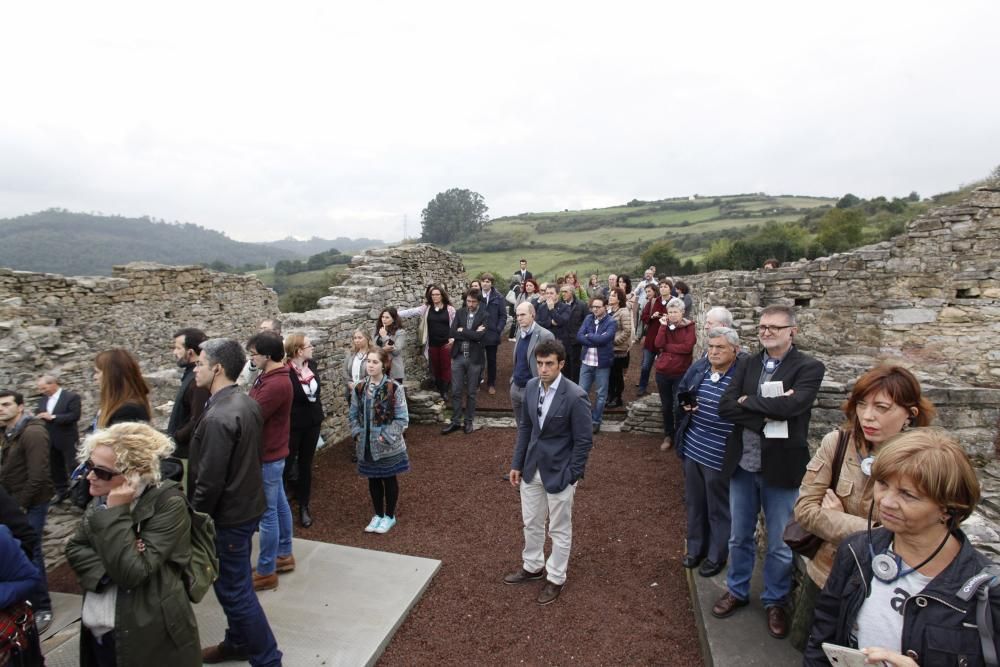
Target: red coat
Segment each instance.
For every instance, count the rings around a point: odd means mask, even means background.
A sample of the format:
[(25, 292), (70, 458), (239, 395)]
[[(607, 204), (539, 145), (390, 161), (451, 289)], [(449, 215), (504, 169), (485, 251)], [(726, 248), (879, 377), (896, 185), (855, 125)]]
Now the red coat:
[(260, 406), (263, 419), (262, 446), (262, 462), (267, 463), (285, 459), (289, 454), (290, 412), (293, 400), (293, 391), (287, 366), (282, 366), (258, 377), (249, 393), (250, 398), (254, 399)]
[(666, 307), (662, 302), (662, 298), (658, 296), (654, 300), (647, 301), (640, 315), (642, 322), (646, 324), (646, 331), (643, 344), (644, 349), (654, 353), (656, 352), (656, 346), (655, 342), (660, 325), (660, 315), (666, 313)]
[(655, 372), (668, 376), (682, 377), (693, 361), (693, 351), (696, 341), (696, 328), (693, 322), (683, 319), (673, 330), (666, 326), (660, 326), (656, 336), (655, 345), (656, 349), (659, 353), (655, 362)]

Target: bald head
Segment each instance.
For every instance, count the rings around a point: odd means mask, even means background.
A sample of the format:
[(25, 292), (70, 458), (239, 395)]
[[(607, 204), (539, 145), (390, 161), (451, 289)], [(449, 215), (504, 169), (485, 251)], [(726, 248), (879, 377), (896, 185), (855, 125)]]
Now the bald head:
[(535, 307), (529, 302), (523, 302), (516, 307), (516, 317), (519, 327), (523, 330), (528, 330), (535, 321)]

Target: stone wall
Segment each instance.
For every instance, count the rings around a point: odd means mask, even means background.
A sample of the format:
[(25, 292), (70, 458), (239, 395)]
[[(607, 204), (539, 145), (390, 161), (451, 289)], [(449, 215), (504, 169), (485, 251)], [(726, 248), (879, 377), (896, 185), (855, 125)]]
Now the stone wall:
[[(401, 309), (423, 304), (426, 286), (433, 283), (444, 285), (454, 305), (459, 306), (466, 279), (464, 266), (459, 255), (426, 244), (417, 244), (369, 251), (352, 259), (345, 281), (340, 285), (330, 288), (330, 295), (318, 300), (319, 309), (300, 313), (282, 314), (285, 332), (302, 331), (311, 339), (324, 390), (322, 401), (327, 415), (323, 436), (326, 441), (337, 441), (350, 435), (347, 423), (347, 405), (344, 395), (343, 360), (350, 347), (353, 330), (360, 328), (373, 333), (375, 320), (383, 307), (393, 305)], [(416, 341), (417, 319), (403, 320), (407, 338), (404, 353), (407, 389), (415, 388), (428, 376), (422, 350)]]
[[(147, 381), (152, 385), (156, 424), (164, 427), (180, 376), (171, 352), (173, 332), (188, 325), (201, 328), (210, 336), (232, 337), (244, 341), (257, 331), (260, 320), (277, 317), (284, 321), (284, 332), (304, 331), (315, 343), (314, 357), (320, 368), (325, 391), (322, 399), (328, 416), (324, 438), (338, 440), (349, 435), (341, 375), (344, 356), (356, 327), (372, 331), (380, 308), (390, 304), (402, 308), (420, 305), (427, 284), (443, 283), (450, 294), (459, 294), (466, 282), (461, 257), (426, 244), (372, 250), (353, 259), (343, 284), (330, 288), (330, 295), (319, 300), (319, 309), (301, 313), (279, 313), (276, 294), (254, 277), (219, 273), (196, 266), (172, 267), (140, 262), (114, 268), (112, 277), (71, 277), (0, 269), (0, 350), (6, 362), (0, 367), (0, 387), (15, 387), (31, 401), (37, 397), (36, 381), (45, 371), (56, 370), (65, 386), (83, 394), (83, 428), (97, 410), (96, 386), (93, 381), (93, 359), (100, 350), (124, 346), (136, 355)], [(427, 375), (427, 367), (416, 341), (416, 319), (403, 322), (408, 333), (405, 354), (408, 386), (417, 386)]]
[(712, 305), (725, 305), (733, 312), (745, 345), (757, 350), (755, 325), (761, 308), (774, 303), (796, 306), (800, 328), (797, 346), (827, 362), (826, 381), (814, 422), (823, 430), (837, 419), (835, 409), (856, 377), (882, 359), (901, 363), (915, 372), (941, 409), (939, 423), (954, 430), (973, 455), (995, 456), (1000, 412), (1000, 230), (1000, 189), (980, 188), (960, 205), (937, 209), (911, 222), (905, 233), (889, 241), (824, 258), (793, 263), (775, 270), (716, 272), (687, 277), (700, 319)]
[(36, 381), (43, 372), (57, 370), (65, 386), (83, 395), (83, 427), (97, 411), (96, 386), (93, 380), (93, 360), (100, 350), (124, 346), (136, 355), (147, 381), (152, 385), (157, 424), (162, 425), (178, 385), (179, 372), (172, 354), (173, 332), (188, 325), (201, 328), (211, 336), (246, 338), (254, 332), (262, 319), (278, 316), (277, 295), (254, 277), (218, 273), (196, 266), (168, 267), (144, 262), (114, 267), (112, 277), (71, 277), (0, 269), (0, 350), (5, 362), (0, 368), (0, 387), (15, 387), (30, 398), (37, 397)]

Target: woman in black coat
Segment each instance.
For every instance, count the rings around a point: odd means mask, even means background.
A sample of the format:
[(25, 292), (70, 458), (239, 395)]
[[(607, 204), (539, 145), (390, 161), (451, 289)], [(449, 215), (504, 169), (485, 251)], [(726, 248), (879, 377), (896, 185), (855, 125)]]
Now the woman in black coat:
[[(816, 602), (813, 625), (802, 663), (809, 667), (830, 664), (822, 647), (823, 642), (863, 650), (869, 663), (906, 667), (941, 665), (984, 665), (983, 640), (991, 644), (991, 654), (1000, 649), (1000, 589), (988, 589), (985, 601), (976, 601), (977, 584), (991, 582), (993, 574), (977, 577), (991, 562), (971, 545), (958, 526), (970, 515), (980, 497), (979, 482), (965, 452), (945, 431), (931, 427), (907, 430), (882, 445), (871, 469), (874, 499), (872, 520), (882, 525), (852, 535), (840, 544), (831, 574)], [(989, 614), (984, 618), (978, 614), (980, 603)]]
[(293, 386), (293, 399), (290, 415), (289, 457), (285, 467), (286, 483), (293, 487), (295, 498), (299, 506), (300, 525), (307, 529), (314, 523), (310, 509), (311, 483), (311, 469), (324, 415), (321, 400), (321, 388), (316, 364), (312, 361), (313, 345), (304, 334), (296, 333), (285, 338), (284, 345), (290, 371), (289, 375)]

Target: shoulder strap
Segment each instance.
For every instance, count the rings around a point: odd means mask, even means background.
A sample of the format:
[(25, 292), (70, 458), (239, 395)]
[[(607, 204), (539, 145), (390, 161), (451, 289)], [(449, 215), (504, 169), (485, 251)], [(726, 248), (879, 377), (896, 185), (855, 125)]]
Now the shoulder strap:
[(992, 614), (989, 598), (989, 590), (999, 583), (997, 579), (1000, 574), (1000, 565), (991, 563), (983, 568), (980, 572), (964, 583), (957, 593), (957, 597), (968, 602), (974, 595), (977, 599), (976, 623), (980, 637), (981, 645), (985, 664), (990, 667), (997, 667), (999, 663), (995, 643)]
[(830, 486), (834, 490), (838, 483), (846, 453), (849, 436), (848, 432), (841, 429), (839, 432), (838, 443), (832, 465), (832, 472)]

